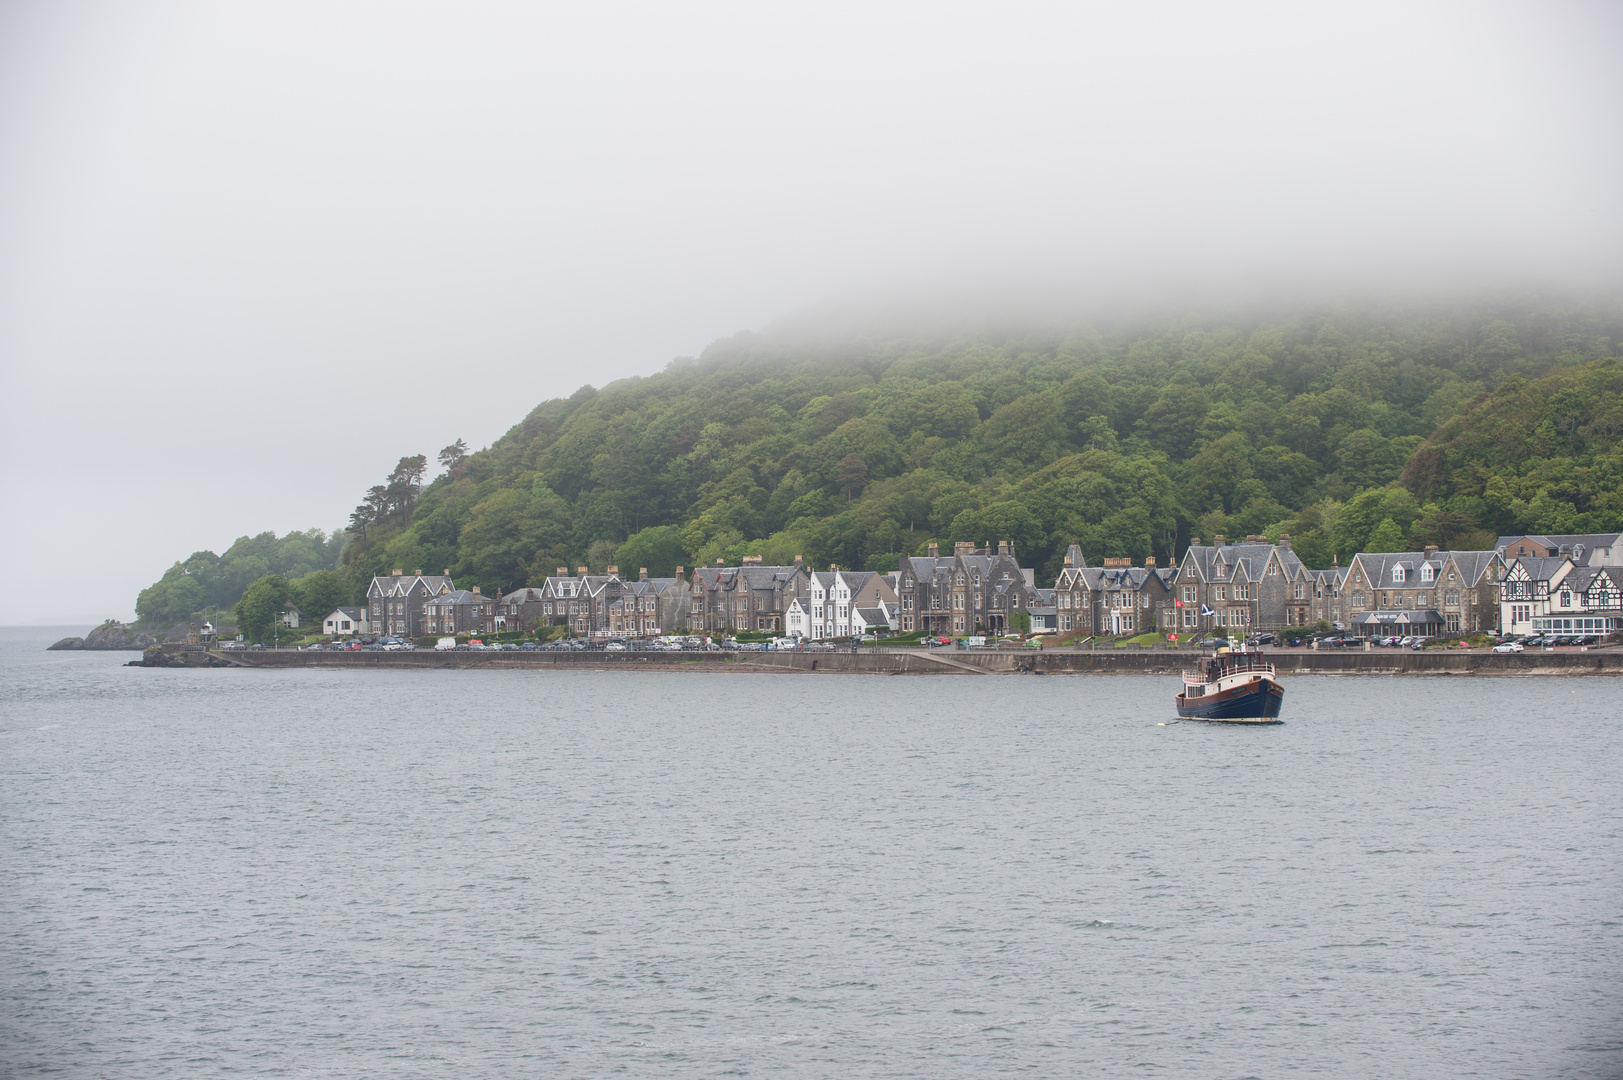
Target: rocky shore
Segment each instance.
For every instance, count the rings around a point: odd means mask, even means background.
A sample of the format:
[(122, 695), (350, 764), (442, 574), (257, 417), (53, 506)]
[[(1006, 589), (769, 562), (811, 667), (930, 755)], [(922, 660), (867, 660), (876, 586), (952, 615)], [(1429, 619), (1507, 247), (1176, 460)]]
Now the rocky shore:
[(95, 628), (83, 638), (72, 636), (64, 638), (48, 647), (48, 651), (104, 650), (109, 651), (143, 651), (159, 642), (154, 635), (137, 631), (133, 627), (114, 621), (109, 621)]

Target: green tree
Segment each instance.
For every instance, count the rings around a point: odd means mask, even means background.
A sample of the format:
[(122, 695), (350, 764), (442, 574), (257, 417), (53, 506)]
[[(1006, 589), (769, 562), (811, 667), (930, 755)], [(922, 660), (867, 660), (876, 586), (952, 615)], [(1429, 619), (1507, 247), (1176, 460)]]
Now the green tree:
[(646, 528), (632, 535), (616, 551), (615, 560), (624, 575), (634, 575), (642, 568), (647, 568), (651, 577), (672, 577), (678, 565), (683, 565), (687, 560), (687, 554), (683, 546), (680, 530), (673, 526), (663, 525)]
[(290, 597), (307, 619), (313, 622), (321, 619), (338, 607), (351, 601), (348, 588), (342, 576), (332, 570), (316, 570), (288, 582)]
[(1391, 517), (1383, 519), (1371, 534), (1365, 545), (1364, 550), (1370, 553), (1389, 553), (1407, 550), (1403, 530)]
[(239, 631), (250, 641), (265, 642), (273, 636), (273, 629), (284, 604), (289, 597), (288, 581), (279, 574), (270, 574), (251, 583), (233, 609)]

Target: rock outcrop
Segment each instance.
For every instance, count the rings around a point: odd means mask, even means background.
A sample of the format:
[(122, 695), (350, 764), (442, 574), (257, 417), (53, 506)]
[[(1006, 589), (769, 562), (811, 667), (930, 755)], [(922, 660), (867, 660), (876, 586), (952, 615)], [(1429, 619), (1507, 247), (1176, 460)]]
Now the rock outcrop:
[(48, 651), (94, 650), (141, 651), (159, 642), (152, 634), (140, 632), (125, 624), (110, 621), (95, 628), (84, 638), (74, 637), (65, 638), (50, 646)]

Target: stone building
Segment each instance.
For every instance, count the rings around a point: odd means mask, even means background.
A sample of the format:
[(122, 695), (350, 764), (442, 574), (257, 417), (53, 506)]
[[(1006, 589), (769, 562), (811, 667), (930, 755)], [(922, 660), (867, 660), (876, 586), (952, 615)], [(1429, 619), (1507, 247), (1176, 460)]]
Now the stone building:
[(716, 568), (695, 569), (687, 586), (689, 604), (687, 625), (695, 632), (723, 633), (751, 631), (784, 634), (789, 607), (795, 599), (810, 595), (810, 572), (798, 558), (792, 566), (763, 566), (757, 556), (746, 556), (739, 567), (726, 567), (719, 559)]
[(421, 633), (426, 636), (493, 633), (497, 628), (498, 598), (483, 596), (476, 585), (472, 590), (446, 589), (425, 601)]
[(1201, 635), (1239, 630), (1242, 634), (1270, 630), (1284, 630), (1305, 613), (1309, 580), (1299, 558), (1292, 552), (1288, 535), (1274, 545), (1254, 536), (1239, 544), (1228, 544), (1220, 533), (1212, 546), (1203, 546), (1197, 536), (1186, 551), (1175, 578), (1173, 601), (1179, 634)]
[(1000, 541), (996, 551), (965, 542), (956, 543), (951, 557), (941, 556), (938, 544), (930, 542), (927, 556), (902, 556), (894, 584), (898, 598), (900, 630), (905, 633), (917, 630), (941, 634), (1006, 633), (1016, 612), (1025, 612), (1037, 598), (1033, 571), (1019, 567), (1011, 541)]
[(1152, 631), (1172, 632), (1177, 623), (1170, 580), (1175, 572), (1170, 568), (1157, 568), (1155, 558), (1147, 558), (1143, 567), (1134, 567), (1130, 558), (1106, 558), (1102, 567), (1088, 567), (1079, 546), (1071, 544), (1053, 590), (1054, 615), (1058, 633), (1092, 636), (1130, 636)]
[(1500, 621), (1499, 592), (1506, 571), (1503, 557), (1496, 551), (1440, 551), (1434, 546), (1416, 552), (1359, 554), (1351, 560), (1341, 587), (1345, 627), (1361, 636), (1418, 634), (1427, 636), (1498, 631)]
[(444, 575), (423, 575), (420, 570), (408, 577), (397, 568), (389, 577), (375, 576), (367, 590), (368, 623), (372, 632), (380, 635), (407, 638), (421, 637), (424, 633), (424, 608), (428, 600), (454, 587), (448, 570)]

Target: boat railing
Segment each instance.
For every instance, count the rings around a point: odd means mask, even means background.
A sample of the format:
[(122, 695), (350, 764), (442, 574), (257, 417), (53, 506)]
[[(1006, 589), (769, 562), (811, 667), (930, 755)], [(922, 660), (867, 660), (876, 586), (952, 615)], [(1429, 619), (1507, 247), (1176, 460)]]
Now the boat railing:
[[(1276, 673), (1274, 665), (1262, 657), (1250, 654), (1232, 654), (1217, 658), (1217, 666), (1215, 676), (1219, 678), (1251, 672), (1263, 673), (1271, 676)], [(1192, 669), (1186, 669), (1183, 673), (1184, 682), (1192, 684), (1203, 684), (1214, 678), (1209, 668)]]

